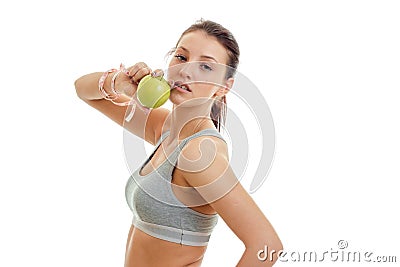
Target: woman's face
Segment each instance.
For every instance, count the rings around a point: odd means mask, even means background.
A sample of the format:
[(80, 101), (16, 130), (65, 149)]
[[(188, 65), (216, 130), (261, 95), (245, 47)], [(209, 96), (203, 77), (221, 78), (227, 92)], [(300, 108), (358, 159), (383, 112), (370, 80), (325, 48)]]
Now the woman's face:
[(222, 96), (227, 93), (233, 80), (232, 78), (226, 80), (225, 77), (227, 69), (228, 56), (225, 48), (219, 43), (215, 37), (207, 35), (204, 31), (195, 31), (186, 34), (182, 37), (172, 55), (168, 70), (168, 80), (176, 82), (172, 88), (170, 98), (171, 102), (175, 104), (181, 104), (185, 102), (195, 105), (207, 102), (218, 96)]

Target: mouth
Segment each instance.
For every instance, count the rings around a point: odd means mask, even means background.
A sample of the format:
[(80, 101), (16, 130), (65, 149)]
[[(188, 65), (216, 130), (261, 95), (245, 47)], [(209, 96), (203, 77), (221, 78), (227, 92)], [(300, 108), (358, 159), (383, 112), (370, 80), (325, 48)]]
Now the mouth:
[(176, 81), (173, 86), (172, 89), (176, 89), (177, 88), (181, 89), (185, 91), (192, 92), (189, 86), (186, 84), (180, 81)]

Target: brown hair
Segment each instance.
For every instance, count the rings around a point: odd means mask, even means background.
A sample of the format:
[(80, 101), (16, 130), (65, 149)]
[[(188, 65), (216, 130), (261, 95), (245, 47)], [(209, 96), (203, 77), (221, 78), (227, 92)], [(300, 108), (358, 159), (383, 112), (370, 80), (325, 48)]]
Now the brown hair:
[[(199, 30), (203, 31), (207, 34), (216, 38), (219, 42), (222, 45), (226, 48), (229, 60), (226, 64), (229, 66), (225, 78), (228, 79), (234, 76), (239, 62), (239, 57), (240, 53), (238, 44), (231, 32), (225, 28), (221, 25), (213, 21), (200, 19), (197, 22), (193, 24), (183, 32), (177, 43), (178, 43), (185, 34)], [(215, 126), (220, 133), (221, 124), (225, 126), (227, 109), (226, 102), (226, 94), (219, 100), (214, 100), (213, 107), (212, 105), (210, 116)]]

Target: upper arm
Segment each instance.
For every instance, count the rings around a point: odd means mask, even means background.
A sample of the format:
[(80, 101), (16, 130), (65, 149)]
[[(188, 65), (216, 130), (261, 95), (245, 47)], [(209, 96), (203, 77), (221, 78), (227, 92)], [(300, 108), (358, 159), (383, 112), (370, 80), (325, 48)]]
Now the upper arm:
[(216, 143), (214, 151), (209, 147), (206, 151), (205, 145), (201, 145), (201, 140), (193, 143), (188, 142), (187, 149), (182, 151), (183, 158), (185, 158), (186, 163), (183, 175), (188, 183), (196, 189), (199, 193), (212, 207), (217, 212), (230, 228), (245, 245), (247, 247), (259, 247), (268, 244), (276, 247), (280, 247), (280, 241), (274, 229), (255, 202), (239, 182), (230, 165), (226, 153), (226, 148)]
[[(137, 136), (154, 145), (161, 135), (161, 129), (170, 111), (164, 108), (151, 109), (148, 115), (140, 108), (136, 107), (135, 111), (128, 123), (125, 119), (130, 112), (132, 107), (133, 106), (119, 106), (114, 104), (110, 101), (104, 99), (94, 100), (87, 100), (83, 99), (87, 104), (101, 112), (119, 125), (123, 127)], [(127, 102), (131, 99), (127, 96), (122, 95), (120, 98), (120, 102)]]

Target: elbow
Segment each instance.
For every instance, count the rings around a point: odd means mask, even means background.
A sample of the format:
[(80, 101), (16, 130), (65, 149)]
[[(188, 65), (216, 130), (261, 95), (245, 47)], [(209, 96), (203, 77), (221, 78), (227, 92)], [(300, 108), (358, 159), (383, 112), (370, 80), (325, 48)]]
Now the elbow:
[(282, 251), (284, 250), (283, 245), (281, 241), (277, 235), (276, 237), (271, 240), (268, 242), (267, 243), (268, 246), (270, 251), (274, 251), (278, 254)]
[(276, 233), (275, 236), (272, 238), (271, 242), (271, 246), (273, 246), (276, 250), (277, 251), (283, 250), (283, 244), (278, 235)]
[(267, 244), (268, 248), (268, 252), (270, 259), (271, 263), (273, 264), (277, 261), (284, 249), (281, 241), (278, 237), (277, 239), (272, 241)]
[[(262, 246), (258, 246), (259, 248), (257, 249), (265, 249), (267, 246), (268, 250), (268, 251), (273, 252), (277, 254), (284, 250), (282, 242), (281, 242), (278, 237), (276, 240), (272, 240), (264, 241)], [(252, 247), (254, 247), (253, 245)]]
[(87, 90), (88, 84), (86, 78), (85, 80), (85, 76), (83, 76), (74, 81), (75, 92), (76, 94), (81, 100), (86, 101), (90, 99), (91, 98), (88, 98)]
[(74, 84), (75, 90), (76, 93), (79, 98), (82, 98), (80, 92), (81, 94), (81, 78), (77, 78), (79, 79), (75, 80)]
[(278, 253), (279, 253), (284, 250), (284, 248), (282, 242), (279, 240), (275, 242), (274, 241), (273, 246), (272, 244), (274, 250)]
[(257, 255), (259, 258), (263, 258), (268, 259), (273, 264), (277, 261), (282, 252), (283, 252), (284, 248), (282, 243), (278, 236), (274, 236), (276, 237), (267, 237), (263, 239), (253, 240), (254, 241), (246, 244), (245, 242), (245, 244), (246, 250), (253, 254)]

